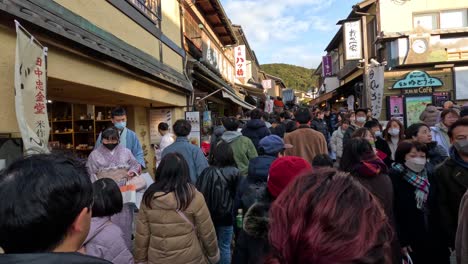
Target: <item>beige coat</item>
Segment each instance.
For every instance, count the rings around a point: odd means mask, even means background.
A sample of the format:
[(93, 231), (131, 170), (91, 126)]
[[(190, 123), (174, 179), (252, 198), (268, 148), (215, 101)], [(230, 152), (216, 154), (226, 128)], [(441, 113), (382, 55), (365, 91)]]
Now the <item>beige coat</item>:
[(464, 264), (468, 263), (468, 192), (466, 192), (461, 200), (458, 217), (458, 225), (455, 242), (456, 255), (457, 259), (457, 263)]
[[(196, 191), (194, 199), (183, 213), (195, 226), (195, 232), (189, 223), (180, 215), (176, 211), (177, 205), (174, 193), (170, 193), (166, 195), (153, 200), (151, 209), (142, 204), (141, 208), (138, 215), (136, 226), (135, 249), (134, 254), (136, 263), (141, 262), (146, 262), (150, 264), (162, 263), (177, 264), (192, 264), (215, 263), (219, 260), (219, 253), (215, 229), (203, 196), (200, 192)], [(162, 195), (162, 193), (156, 193), (155, 196)]]
[(311, 164), (316, 155), (321, 154), (328, 154), (328, 150), (327, 145), (325, 138), (323, 134), (307, 126), (302, 125), (296, 130), (290, 133), (286, 133), (284, 140), (285, 144), (289, 144), (293, 145), (293, 148), (288, 149), (287, 148), (285, 152), (286, 156), (296, 156), (301, 157), (308, 161)]

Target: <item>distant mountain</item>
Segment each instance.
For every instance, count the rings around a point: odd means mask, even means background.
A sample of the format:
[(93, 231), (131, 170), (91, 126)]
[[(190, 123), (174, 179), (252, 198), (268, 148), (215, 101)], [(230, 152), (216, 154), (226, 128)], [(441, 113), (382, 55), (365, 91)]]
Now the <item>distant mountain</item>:
[(316, 70), (314, 69), (309, 69), (304, 67), (287, 64), (275, 63), (271, 64), (265, 64), (261, 65), (262, 70), (269, 74), (276, 76), (282, 79), (285, 83), (287, 88), (291, 88), (297, 91), (308, 91), (312, 87), (317, 85), (317, 77), (312, 77), (312, 73)]

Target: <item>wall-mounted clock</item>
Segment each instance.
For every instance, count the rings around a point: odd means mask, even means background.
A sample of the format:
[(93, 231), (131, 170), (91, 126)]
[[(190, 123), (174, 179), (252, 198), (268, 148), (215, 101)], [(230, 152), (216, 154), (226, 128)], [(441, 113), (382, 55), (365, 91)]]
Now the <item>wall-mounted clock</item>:
[(427, 42), (425, 40), (419, 39), (415, 39), (417, 40), (414, 40), (411, 46), (412, 50), (416, 53), (418, 54), (422, 54), (426, 52), (428, 47), (427, 46)]

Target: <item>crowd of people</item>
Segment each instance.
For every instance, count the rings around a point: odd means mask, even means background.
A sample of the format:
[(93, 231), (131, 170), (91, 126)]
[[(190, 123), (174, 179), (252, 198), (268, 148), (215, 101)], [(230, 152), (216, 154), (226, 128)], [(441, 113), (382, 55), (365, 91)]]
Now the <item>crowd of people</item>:
[[(468, 128), (467, 109), (458, 109), (451, 104), (441, 111), (430, 105), (421, 116), (421, 122), (405, 127), (397, 118), (384, 122), (374, 119), (369, 109), (335, 111), (302, 107), (292, 111), (269, 114), (257, 109), (250, 111), (248, 121), (237, 117), (224, 117), (218, 126), (213, 127), (209, 147), (204, 150), (187, 140), (192, 125), (187, 120), (177, 120), (171, 128), (163, 122), (157, 127), (163, 139), (156, 149), (156, 167), (154, 183), (149, 184), (140, 176), (146, 166), (136, 134), (126, 127), (126, 113), (121, 107), (111, 112), (114, 126), (103, 131), (99, 137), (99, 144), (93, 151), (85, 164), (63, 154), (36, 154), (14, 162), (0, 173), (0, 247), (4, 253), (0, 255), (0, 263), (198, 263), (243, 264), (272, 263), (276, 264), (309, 263), (313, 264), (354, 263), (384, 264), (391, 263), (438, 264), (453, 263), (455, 257), (459, 264), (468, 263)], [(129, 201), (122, 193), (128, 190), (143, 192), (141, 202)]]

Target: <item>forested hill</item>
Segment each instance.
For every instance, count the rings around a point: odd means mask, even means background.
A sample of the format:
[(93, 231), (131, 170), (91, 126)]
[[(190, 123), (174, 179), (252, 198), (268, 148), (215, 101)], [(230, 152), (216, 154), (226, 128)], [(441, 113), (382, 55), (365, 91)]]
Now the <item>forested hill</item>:
[(312, 86), (316, 86), (316, 76), (312, 77), (313, 69), (309, 69), (304, 67), (287, 64), (274, 63), (272, 64), (265, 64), (261, 65), (262, 70), (271, 75), (276, 76), (282, 79), (285, 83), (287, 88), (292, 88), (297, 91), (305, 91), (309, 90)]

